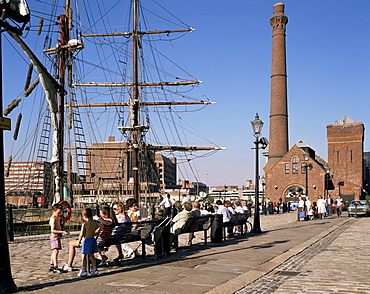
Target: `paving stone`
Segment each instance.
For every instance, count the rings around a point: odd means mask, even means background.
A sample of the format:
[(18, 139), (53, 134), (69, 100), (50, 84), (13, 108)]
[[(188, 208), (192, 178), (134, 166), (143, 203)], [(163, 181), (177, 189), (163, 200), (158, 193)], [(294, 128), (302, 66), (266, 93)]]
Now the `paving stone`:
[[(139, 258), (118, 263), (100, 269), (101, 276), (83, 279), (77, 277), (80, 260), (78, 251), (75, 263), (76, 270), (70, 273), (58, 274), (47, 272), (50, 258), (49, 235), (17, 239), (9, 245), (13, 278), (24, 293), (77, 293), (81, 294), (88, 293), (133, 293), (137, 294), (192, 293), (285, 293), (370, 293), (370, 255), (364, 254), (370, 242), (370, 236), (367, 232), (370, 225), (370, 218), (333, 218), (303, 222), (295, 222), (295, 213), (261, 216), (262, 234), (242, 236), (218, 244), (202, 245), (203, 233), (197, 234), (193, 246), (187, 246), (187, 235), (180, 236), (180, 250), (163, 259), (153, 260), (149, 257), (144, 262)], [(68, 252), (67, 246), (68, 241), (77, 238), (75, 234), (62, 239), (64, 248), (60, 252), (60, 265), (66, 261)], [(299, 272), (299, 275), (278, 275), (278, 271)], [(106, 253), (111, 258), (116, 257), (117, 252), (114, 248)], [(148, 254), (153, 254), (153, 247), (147, 246)], [(363, 253), (360, 258), (352, 252)], [(139, 243), (129, 245), (135, 249)]]

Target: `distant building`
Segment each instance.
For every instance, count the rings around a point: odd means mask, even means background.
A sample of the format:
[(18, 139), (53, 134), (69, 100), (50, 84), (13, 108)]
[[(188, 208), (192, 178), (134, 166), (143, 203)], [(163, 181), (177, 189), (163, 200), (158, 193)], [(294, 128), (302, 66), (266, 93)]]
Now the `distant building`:
[[(126, 198), (133, 197), (133, 179), (131, 162), (132, 152), (128, 143), (116, 141), (114, 136), (109, 136), (108, 142), (96, 143), (87, 148), (87, 160), (90, 164), (91, 174), (84, 177), (80, 183), (74, 185), (74, 198), (76, 202), (81, 203), (110, 202), (114, 199), (124, 200)], [(140, 194), (150, 197), (158, 197), (161, 190), (176, 186), (176, 180), (177, 176), (176, 169), (176, 158), (168, 158), (158, 153), (147, 150), (145, 154), (141, 154), (139, 159), (140, 171), (139, 176), (140, 186)]]
[(7, 162), (4, 164), (5, 170), (5, 198), (6, 202), (15, 206), (28, 206), (26, 207), (43, 206), (48, 200), (53, 200), (53, 189), (54, 185), (52, 176), (51, 163), (45, 162), (12, 162), (9, 166)]
[(370, 152), (364, 152), (364, 186), (363, 184), (364, 190), (365, 190), (367, 195), (370, 195)]
[[(254, 185), (251, 180), (247, 180), (248, 187), (238, 188), (238, 186), (225, 186), (211, 187), (209, 191), (209, 196), (213, 197), (214, 199), (231, 200), (235, 200), (237, 199), (254, 202), (255, 192)], [(259, 195), (261, 202), (264, 200), (264, 187), (261, 182), (259, 191)]]

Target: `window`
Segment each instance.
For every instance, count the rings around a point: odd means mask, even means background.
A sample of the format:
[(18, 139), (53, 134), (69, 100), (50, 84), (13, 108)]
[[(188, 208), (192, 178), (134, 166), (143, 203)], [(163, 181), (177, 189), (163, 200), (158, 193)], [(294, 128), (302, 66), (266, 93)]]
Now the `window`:
[(352, 164), (353, 160), (353, 150), (350, 150), (350, 161)]
[(298, 172), (298, 159), (297, 157), (293, 157), (292, 162), (292, 172), (293, 174), (297, 174)]
[(307, 163), (303, 162), (301, 164), (301, 173), (304, 174), (306, 173), (307, 167), (306, 169), (306, 164)]
[(285, 173), (288, 174), (290, 173), (290, 163), (285, 163)]

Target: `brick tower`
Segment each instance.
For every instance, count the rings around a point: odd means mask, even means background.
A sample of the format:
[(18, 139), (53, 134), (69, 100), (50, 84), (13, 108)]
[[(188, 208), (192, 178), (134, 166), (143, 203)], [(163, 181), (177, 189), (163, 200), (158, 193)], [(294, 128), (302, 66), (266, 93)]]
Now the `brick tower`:
[(334, 184), (338, 189), (338, 195), (339, 193), (339, 188), (336, 183), (341, 182), (345, 185), (342, 186), (340, 191), (341, 195), (353, 195), (355, 199), (359, 199), (361, 194), (361, 189), (363, 185), (363, 157), (364, 129), (364, 124), (360, 122), (357, 122), (346, 116), (331, 125), (327, 125), (328, 153), (328, 161), (331, 173), (335, 176), (333, 179)]
[(272, 26), (272, 66), (271, 85), (270, 108), (270, 119), (269, 142), (268, 161), (264, 169), (266, 173), (285, 155), (288, 150), (288, 120), (287, 97), (287, 85), (286, 62), (286, 52), (285, 37), (286, 25), (288, 22), (288, 18), (284, 13), (284, 4), (280, 2), (274, 5), (274, 14), (269, 21)]

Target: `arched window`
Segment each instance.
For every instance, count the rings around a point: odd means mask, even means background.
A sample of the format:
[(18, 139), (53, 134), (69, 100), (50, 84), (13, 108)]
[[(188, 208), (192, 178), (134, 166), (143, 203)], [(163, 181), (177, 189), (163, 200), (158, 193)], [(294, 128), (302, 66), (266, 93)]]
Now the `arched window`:
[(298, 157), (293, 157), (292, 160), (292, 172), (293, 174), (297, 174), (298, 172)]

